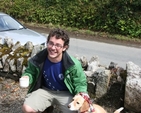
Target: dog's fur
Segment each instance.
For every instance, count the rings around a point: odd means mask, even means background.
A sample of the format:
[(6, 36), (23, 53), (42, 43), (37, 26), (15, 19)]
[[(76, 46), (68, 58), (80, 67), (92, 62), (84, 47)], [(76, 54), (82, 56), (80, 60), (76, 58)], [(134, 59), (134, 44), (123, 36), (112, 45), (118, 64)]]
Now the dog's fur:
[[(72, 111), (78, 111), (78, 113), (107, 113), (107, 111), (99, 105), (95, 104), (89, 103), (86, 99), (81, 96), (83, 95), (78, 94), (74, 96), (73, 100), (68, 106), (68, 108)], [(114, 113), (120, 113), (121, 110), (122, 112), (123, 108), (122, 106), (121, 108), (115, 111)], [(93, 106), (93, 111), (89, 110), (92, 108), (90, 108), (90, 104)]]

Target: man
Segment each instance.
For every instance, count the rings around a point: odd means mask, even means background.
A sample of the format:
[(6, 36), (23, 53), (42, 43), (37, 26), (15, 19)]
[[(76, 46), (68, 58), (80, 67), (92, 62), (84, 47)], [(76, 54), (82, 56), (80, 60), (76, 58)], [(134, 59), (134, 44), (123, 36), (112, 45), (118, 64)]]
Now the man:
[(81, 66), (81, 64), (78, 60), (73, 57), (68, 55), (69, 54), (65, 51), (68, 49), (69, 45), (69, 38), (68, 36), (63, 30), (59, 29), (55, 29), (50, 32), (48, 37), (47, 40), (47, 49), (45, 49), (40, 52), (32, 58), (29, 61), (28, 66), (24, 73), (23, 72), (22, 77), (28, 78), (29, 76), (30, 85), (29, 89), (28, 94), (26, 97), (22, 108), (24, 113), (35, 113), (42, 112), (47, 108), (52, 105), (57, 104), (60, 108), (63, 113), (74, 113), (67, 108), (67, 106), (71, 101), (74, 95), (80, 92), (88, 93), (87, 92), (87, 86), (86, 77)]

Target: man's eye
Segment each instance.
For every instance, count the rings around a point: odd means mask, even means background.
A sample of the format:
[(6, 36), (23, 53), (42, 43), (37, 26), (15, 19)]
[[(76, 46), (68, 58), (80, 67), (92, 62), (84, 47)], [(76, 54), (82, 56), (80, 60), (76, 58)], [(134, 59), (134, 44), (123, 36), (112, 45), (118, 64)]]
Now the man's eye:
[(58, 47), (62, 47), (62, 45), (58, 44), (55, 45)]
[(50, 45), (54, 45), (53, 42), (49, 42), (48, 44)]

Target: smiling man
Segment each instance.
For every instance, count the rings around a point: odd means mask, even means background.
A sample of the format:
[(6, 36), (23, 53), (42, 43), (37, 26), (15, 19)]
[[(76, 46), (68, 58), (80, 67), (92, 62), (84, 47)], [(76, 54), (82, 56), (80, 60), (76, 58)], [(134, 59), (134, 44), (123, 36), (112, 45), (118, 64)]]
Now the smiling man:
[(59, 29), (55, 29), (50, 32), (48, 37), (47, 40), (47, 48), (43, 50), (29, 60), (28, 66), (25, 71), (22, 75), (23, 78), (29, 78), (30, 84), (28, 93), (26, 97), (22, 108), (24, 113), (35, 113), (42, 112), (47, 108), (53, 105), (58, 105), (63, 113), (76, 113), (71, 111), (67, 108), (67, 106), (71, 101), (74, 95), (81, 92), (87, 93), (87, 86), (86, 77), (81, 66), (81, 63), (76, 59), (68, 54), (66, 51), (69, 47), (69, 40), (70, 40), (68, 36), (63, 30)]

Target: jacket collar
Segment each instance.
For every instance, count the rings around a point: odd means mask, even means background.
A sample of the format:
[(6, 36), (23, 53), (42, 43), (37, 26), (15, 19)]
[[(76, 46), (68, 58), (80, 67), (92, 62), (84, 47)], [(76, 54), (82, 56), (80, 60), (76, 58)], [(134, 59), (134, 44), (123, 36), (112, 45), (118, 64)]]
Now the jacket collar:
[(70, 68), (70, 67), (74, 65), (74, 63), (70, 56), (71, 55), (67, 55), (69, 54), (65, 51), (63, 53), (63, 59), (62, 57), (63, 65), (65, 67), (62, 67), (66, 70)]
[[(36, 54), (33, 58), (30, 59), (31, 63), (32, 61), (34, 65), (39, 66), (40, 66), (40, 64), (44, 63), (44, 62), (47, 57), (48, 53), (46, 47), (45, 49)], [(62, 59), (63, 63), (63, 69), (66, 70), (72, 66), (74, 65), (74, 63), (69, 54), (65, 51), (64, 50)]]

